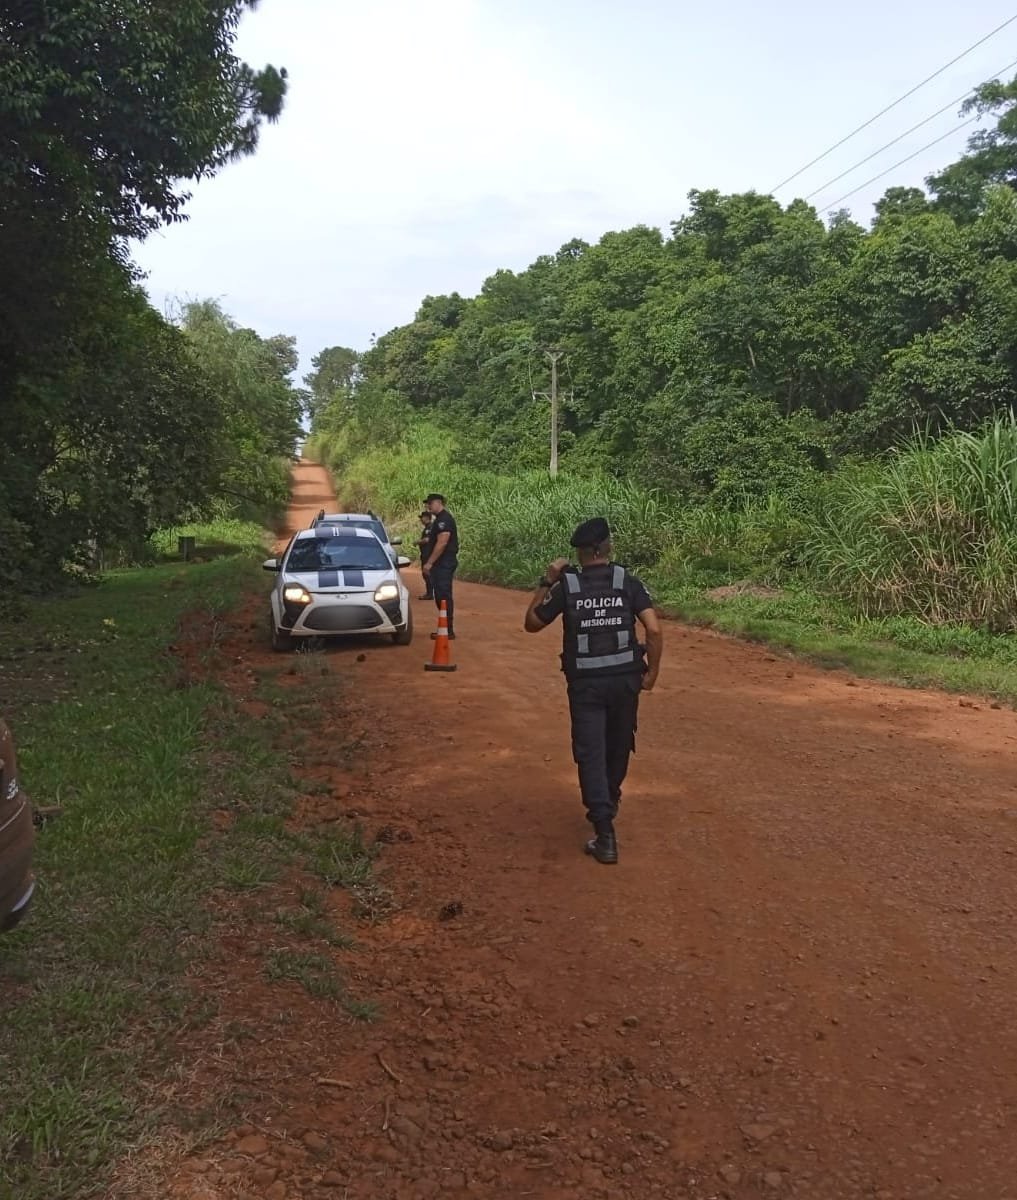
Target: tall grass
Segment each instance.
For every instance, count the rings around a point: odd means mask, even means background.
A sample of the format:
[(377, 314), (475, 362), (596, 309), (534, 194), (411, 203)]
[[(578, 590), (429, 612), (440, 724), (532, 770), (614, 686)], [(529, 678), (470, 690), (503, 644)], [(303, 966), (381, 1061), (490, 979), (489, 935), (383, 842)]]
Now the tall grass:
[(832, 594), (845, 598), (863, 615), (911, 615), (931, 624), (958, 622), (997, 632), (1017, 632), (1017, 422), (1012, 414), (998, 417), (980, 434), (956, 433), (934, 444), (919, 439), (884, 464), (874, 464), (834, 477), (807, 542), (810, 567)]
[[(541, 471), (508, 476), (461, 467), (449, 437), (428, 426), (411, 429), (400, 446), (349, 456), (341, 442), (309, 445), (332, 468), (344, 500), (352, 506), (377, 505), (397, 528), (415, 537), (420, 500), (433, 489), (446, 493), (464, 534), (463, 575), (483, 581), (528, 586), (550, 558), (567, 553), (568, 535), (576, 522), (595, 513), (607, 514), (616, 532), (616, 556), (641, 572), (661, 605), (678, 616), (805, 654), (824, 665), (918, 686), (939, 686), (1017, 701), (1017, 642), (993, 631), (1012, 628), (1017, 554), (1014, 548), (1014, 421), (1000, 421), (981, 436), (959, 435), (936, 446), (916, 442), (887, 464), (873, 464), (818, 481), (813, 495), (777, 496), (739, 511), (683, 504), (675, 499), (604, 478), (563, 476), (553, 482)], [(730, 589), (718, 597), (716, 585), (746, 582), (776, 585), (778, 590)]]
[(734, 575), (779, 574), (785, 561), (794, 559), (787, 543), (801, 537), (787, 504), (778, 498), (742, 514), (685, 506), (672, 497), (604, 476), (563, 474), (554, 480), (541, 470), (506, 475), (457, 465), (454, 445), (439, 431), (424, 425), (411, 431), (402, 447), (376, 450), (347, 462), (330, 457), (329, 441), (312, 442), (308, 449), (332, 467), (345, 502), (353, 508), (376, 504), (401, 532), (415, 531), (422, 498), (432, 491), (442, 491), (456, 515), (469, 552), (463, 568), (474, 580), (527, 585), (551, 558), (569, 554), (568, 539), (575, 525), (594, 515), (605, 515), (612, 526), (616, 557), (643, 572), (663, 562), (707, 584), (724, 582)]
[(255, 555), (266, 546), (268, 539), (264, 528), (260, 524), (227, 514), (204, 521), (158, 530), (149, 538), (147, 561), (175, 558), (178, 553), (178, 539), (184, 535), (195, 538), (195, 551), (198, 556), (205, 559), (240, 553)]
[(388, 516), (415, 530), (420, 499), (433, 489), (447, 493), (469, 549), (463, 565), (474, 579), (517, 585), (528, 583), (548, 559), (568, 552), (568, 535), (576, 523), (596, 513), (607, 516), (615, 532), (615, 555), (671, 593), (746, 580), (810, 590), (844, 603), (860, 618), (908, 617), (932, 626), (963, 625), (997, 633), (1017, 631), (1017, 420), (1012, 415), (1000, 417), (979, 434), (957, 433), (935, 443), (916, 439), (889, 460), (843, 470), (817, 483), (812, 496), (777, 496), (737, 511), (683, 504), (676, 498), (605, 477), (564, 475), (553, 481), (540, 471), (509, 475), (461, 467), (449, 437), (428, 426), (415, 428), (400, 447), (369, 452), (340, 467), (338, 481), (348, 503), (381, 505)]

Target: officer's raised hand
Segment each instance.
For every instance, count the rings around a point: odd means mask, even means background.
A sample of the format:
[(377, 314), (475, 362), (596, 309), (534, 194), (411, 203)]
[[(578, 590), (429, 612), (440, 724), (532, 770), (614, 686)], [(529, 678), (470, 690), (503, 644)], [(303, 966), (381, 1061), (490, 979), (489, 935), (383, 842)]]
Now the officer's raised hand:
[(565, 558), (558, 558), (548, 565), (545, 576), (552, 585), (560, 578), (562, 573), (570, 564), (569, 560)]

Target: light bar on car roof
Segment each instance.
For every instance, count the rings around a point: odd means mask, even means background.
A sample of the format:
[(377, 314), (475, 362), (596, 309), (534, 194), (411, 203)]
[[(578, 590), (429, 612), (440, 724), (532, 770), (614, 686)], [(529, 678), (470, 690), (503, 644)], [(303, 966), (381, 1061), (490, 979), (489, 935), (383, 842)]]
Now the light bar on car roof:
[(318, 524), (313, 530), (301, 531), (301, 537), (309, 537), (349, 538), (356, 537), (378, 539), (372, 530), (356, 527), (352, 527), (345, 525)]

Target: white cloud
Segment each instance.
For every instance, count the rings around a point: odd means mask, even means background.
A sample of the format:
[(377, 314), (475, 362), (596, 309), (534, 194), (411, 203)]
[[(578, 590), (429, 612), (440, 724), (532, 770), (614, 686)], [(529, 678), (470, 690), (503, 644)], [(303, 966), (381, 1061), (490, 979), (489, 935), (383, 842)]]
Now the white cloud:
[[(151, 238), (138, 252), (157, 304), (168, 294), (215, 295), (246, 325), (298, 334), (304, 362), (324, 344), (365, 345), (370, 334), (410, 318), (423, 294), (452, 290), (473, 293), (498, 266), (518, 268), (578, 235), (593, 240), (606, 230), (644, 222), (665, 225), (683, 212), (689, 187), (765, 190), (1008, 15), (1009, 0), (982, 0), (977, 19), (947, 0), (857, 0), (850, 9), (821, 9), (812, 0), (691, 6), (665, 0), (342, 0), (266, 0), (242, 24), (238, 50), (252, 64), (286, 65), (291, 85), (281, 123), (265, 130), (258, 154), (194, 189), (189, 221)], [(798, 192), (814, 188), (1009, 59), (1005, 39), (996, 39), (801, 179)], [(860, 214), (891, 183), (913, 183), (957, 154), (964, 141), (960, 134), (860, 196)], [(846, 190), (951, 126), (947, 116), (846, 182)]]

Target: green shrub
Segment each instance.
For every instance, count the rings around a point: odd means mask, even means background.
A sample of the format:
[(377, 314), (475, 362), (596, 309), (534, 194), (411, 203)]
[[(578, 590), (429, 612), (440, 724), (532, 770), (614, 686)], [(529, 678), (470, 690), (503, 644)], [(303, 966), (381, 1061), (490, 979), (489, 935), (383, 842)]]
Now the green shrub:
[[(957, 433), (934, 444), (916, 440), (888, 460), (846, 468), (790, 495), (777, 494), (736, 507), (690, 504), (601, 475), (548, 477), (545, 471), (501, 474), (460, 465), (454, 442), (443, 431), (427, 425), (413, 427), (399, 447), (373, 450), (341, 465), (344, 499), (352, 506), (377, 505), (401, 532), (415, 534), (420, 501), (430, 490), (443, 490), (460, 523), (465, 546), (464, 573), (477, 580), (527, 586), (550, 558), (567, 554), (570, 529), (591, 515), (604, 514), (613, 525), (616, 558), (672, 588), (706, 588), (743, 581), (793, 588), (809, 585), (866, 618), (905, 616), (927, 624), (978, 627), (993, 632), (1017, 630), (1017, 421), (999, 418), (981, 434)], [(318, 450), (330, 466), (328, 439), (318, 439)]]
[(376, 504), (400, 533), (415, 531), (422, 498), (431, 491), (442, 490), (458, 520), (469, 553), (463, 565), (473, 578), (517, 585), (530, 583), (550, 558), (569, 554), (568, 538), (575, 525), (593, 515), (606, 515), (614, 530), (617, 556), (634, 567), (644, 568), (659, 560), (680, 525), (680, 511), (658, 495), (600, 476), (584, 478), (562, 475), (552, 480), (541, 470), (509, 476), (458, 465), (450, 439), (436, 429), (425, 427), (415, 429), (397, 450), (375, 450), (341, 467), (329, 458), (330, 442), (318, 438), (310, 448), (337, 472), (345, 502), (353, 509)]
[(616, 557), (638, 571), (666, 571), (707, 586), (744, 579), (772, 582), (788, 576), (801, 555), (808, 518), (789, 501), (776, 496), (739, 510), (688, 505), (659, 493), (594, 473), (583, 476), (564, 474), (553, 480), (542, 470), (505, 475), (460, 465), (456, 447), (447, 435), (431, 426), (416, 426), (397, 449), (377, 449), (351, 460), (330, 458), (337, 444), (329, 437), (317, 437), (308, 448), (333, 469), (341, 483), (344, 502), (352, 508), (379, 507), (397, 531), (415, 538), (421, 499), (432, 490), (442, 490), (458, 519), (467, 550), (463, 570), (476, 580), (527, 586), (551, 558), (569, 555), (568, 537), (576, 524), (594, 515), (606, 515), (613, 530)]
[(888, 460), (845, 471), (831, 479), (806, 546), (810, 568), (823, 587), (846, 600), (865, 616), (911, 615), (931, 624), (961, 623), (1001, 633), (1017, 631), (1017, 422), (1012, 415), (997, 418), (979, 434), (955, 433), (934, 444), (918, 439)]

